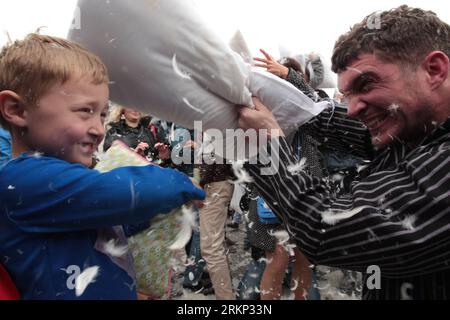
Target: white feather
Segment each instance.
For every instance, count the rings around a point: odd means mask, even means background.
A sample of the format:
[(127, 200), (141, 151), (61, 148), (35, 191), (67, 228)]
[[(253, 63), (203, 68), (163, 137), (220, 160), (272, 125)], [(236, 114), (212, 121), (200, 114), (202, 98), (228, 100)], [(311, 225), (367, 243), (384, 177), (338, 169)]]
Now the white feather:
[(363, 170), (369, 166), (367, 165), (360, 165), (358, 166), (357, 167), (357, 172), (359, 173)]
[(408, 290), (413, 290), (413, 288), (414, 288), (412, 284), (408, 282), (406, 282), (402, 284), (400, 289), (401, 293), (401, 300), (413, 300), (413, 298), (408, 292)]
[(41, 158), (43, 155), (43, 153), (39, 152), (34, 152), (29, 155), (32, 157), (37, 158)]
[(252, 177), (243, 169), (243, 161), (234, 161), (236, 162), (232, 162), (232, 167), (234, 174), (237, 179), (238, 180), (233, 181), (234, 184), (238, 184), (251, 183), (254, 181)]
[(286, 244), (289, 240), (289, 236), (287, 232), (284, 230), (275, 231), (275, 233), (272, 229), (269, 233), (270, 235), (275, 237), (278, 241), (279, 244), (282, 245)]
[(394, 103), (392, 104), (388, 107), (388, 111), (392, 113), (396, 113), (400, 107), (400, 105)]
[(414, 230), (414, 224), (416, 220), (416, 217), (411, 215), (407, 215), (400, 223), (400, 224), (404, 229), (409, 230)]
[(263, 262), (267, 263), (265, 264), (267, 265), (271, 263), (272, 261), (272, 259), (269, 260), (269, 259), (263, 257), (261, 258), (257, 261), (261, 263)]
[(187, 260), (185, 264), (183, 265), (187, 266), (191, 266), (195, 264), (195, 258), (196, 257), (192, 256), (188, 258), (187, 259)]
[(115, 241), (114, 238), (103, 244), (105, 252), (114, 257), (120, 257), (126, 254), (128, 250), (128, 246), (117, 246)]
[(174, 54), (172, 60), (172, 66), (174, 70), (177, 75), (184, 79), (191, 79), (191, 77), (186, 73), (182, 71), (181, 70), (178, 66), (176, 58), (176, 54)]
[(76, 296), (78, 297), (82, 295), (87, 287), (90, 283), (95, 282), (95, 279), (98, 274), (99, 270), (99, 266), (95, 266), (87, 268), (76, 278), (75, 283)]
[(294, 248), (297, 246), (294, 244), (289, 243), (284, 246), (285, 250), (289, 253), (290, 256), (294, 256), (295, 255), (294, 250)]
[(181, 225), (181, 229), (176, 238), (174, 242), (169, 248), (171, 250), (176, 250), (183, 249), (189, 241), (191, 237), (192, 231), (196, 226), (196, 220), (194, 211), (182, 205)]
[(275, 232), (269, 230), (269, 234), (277, 239), (279, 245), (280, 245), (288, 252), (290, 256), (294, 256), (294, 251), (293, 249), (297, 246), (294, 244), (289, 243), (290, 238), (288, 232), (284, 230), (280, 230)]
[(202, 110), (195, 107), (185, 98), (182, 99), (185, 104), (186, 104), (192, 109), (197, 112), (201, 114), (202, 114), (206, 113)]
[(298, 163), (291, 165), (288, 166), (287, 169), (290, 173), (294, 175), (299, 173), (300, 172), (304, 170), (306, 162), (306, 158), (302, 158)]
[(294, 291), (297, 289), (298, 285), (298, 281), (295, 279), (293, 279), (294, 285), (294, 286), (289, 290)]
[(350, 218), (355, 215), (362, 211), (363, 209), (368, 208), (365, 206), (361, 206), (348, 211), (337, 213), (329, 211), (322, 213), (322, 222), (332, 225), (336, 224), (338, 221)]

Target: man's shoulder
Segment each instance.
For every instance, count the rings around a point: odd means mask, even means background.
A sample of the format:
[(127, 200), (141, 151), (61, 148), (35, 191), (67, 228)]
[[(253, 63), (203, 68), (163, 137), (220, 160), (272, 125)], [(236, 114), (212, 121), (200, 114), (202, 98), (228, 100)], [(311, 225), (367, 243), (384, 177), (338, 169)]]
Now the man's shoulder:
[(436, 127), (433, 132), (428, 138), (424, 140), (424, 144), (436, 142), (439, 143), (443, 143), (446, 141), (450, 141), (450, 116), (445, 122), (439, 125), (435, 124), (432, 124)]

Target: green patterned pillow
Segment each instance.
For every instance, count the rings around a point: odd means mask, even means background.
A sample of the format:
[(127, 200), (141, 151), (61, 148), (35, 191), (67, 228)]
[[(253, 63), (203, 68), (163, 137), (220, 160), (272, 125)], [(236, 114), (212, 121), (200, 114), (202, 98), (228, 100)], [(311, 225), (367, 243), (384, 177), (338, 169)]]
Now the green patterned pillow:
[[(172, 261), (175, 257), (175, 253), (168, 248), (175, 240), (177, 235), (181, 228), (181, 223), (179, 218), (181, 214), (181, 209), (175, 209), (171, 213), (157, 216), (151, 220), (151, 227), (128, 239), (135, 266), (137, 291), (148, 296), (153, 299), (170, 299), (172, 268)], [(142, 166), (151, 164), (148, 161), (133, 151), (127, 146), (120, 142), (115, 142), (101, 158), (95, 169), (101, 172), (109, 171), (115, 168), (127, 166)]]

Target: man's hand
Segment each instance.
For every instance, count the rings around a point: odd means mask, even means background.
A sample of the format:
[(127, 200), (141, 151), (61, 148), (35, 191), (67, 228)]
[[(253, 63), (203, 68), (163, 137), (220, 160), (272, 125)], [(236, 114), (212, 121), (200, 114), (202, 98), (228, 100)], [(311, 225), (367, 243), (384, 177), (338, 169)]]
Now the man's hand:
[(284, 134), (275, 118), (270, 110), (257, 98), (253, 97), (252, 99), (256, 109), (252, 109), (244, 106), (237, 106), (239, 115), (239, 127), (245, 130), (250, 129), (254, 129), (258, 130), (262, 129), (266, 129), (268, 134), (269, 138), (272, 138), (280, 136), (284, 136)]
[(265, 68), (267, 69), (267, 71), (283, 79), (286, 79), (288, 75), (289, 71), (289, 69), (281, 64), (280, 64), (269, 54), (262, 49), (260, 49), (260, 52), (266, 57), (264, 58), (254, 58), (254, 60), (259, 62), (260, 63), (255, 63), (255, 66)]

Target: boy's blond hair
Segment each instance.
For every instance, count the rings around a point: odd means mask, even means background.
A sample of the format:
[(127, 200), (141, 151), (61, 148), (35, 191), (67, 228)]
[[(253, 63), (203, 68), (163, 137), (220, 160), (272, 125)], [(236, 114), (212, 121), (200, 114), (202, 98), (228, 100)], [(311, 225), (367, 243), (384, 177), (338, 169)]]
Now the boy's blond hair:
[[(10, 90), (18, 94), (26, 105), (36, 105), (39, 99), (55, 84), (62, 84), (69, 80), (91, 79), (91, 83), (97, 85), (109, 82), (106, 67), (98, 57), (72, 41), (60, 38), (32, 33), (27, 36), (22, 40), (18, 40), (3, 47), (0, 54), (0, 91)], [(10, 128), (0, 113), (0, 124)]]

